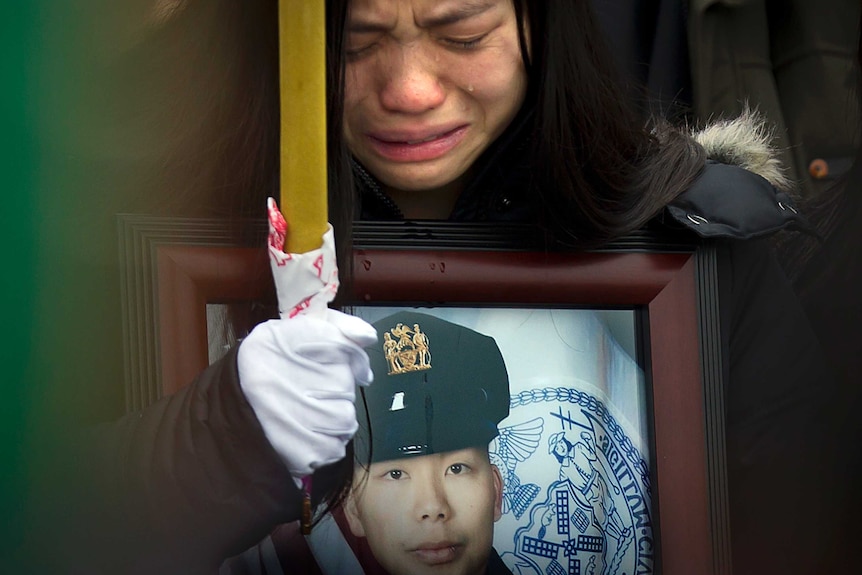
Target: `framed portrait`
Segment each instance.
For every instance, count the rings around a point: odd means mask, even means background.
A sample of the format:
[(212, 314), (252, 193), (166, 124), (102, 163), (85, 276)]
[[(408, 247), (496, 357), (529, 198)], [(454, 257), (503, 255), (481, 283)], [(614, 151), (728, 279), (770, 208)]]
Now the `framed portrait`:
[[(502, 476), (502, 514), (494, 526), (494, 549), (512, 573), (730, 574), (729, 530), (724, 459), (723, 391), (714, 254), (710, 248), (684, 239), (642, 233), (590, 252), (546, 248), (534, 230), (519, 226), (397, 223), (357, 224), (354, 237), (353, 283), (343, 297), (348, 311), (374, 323), (400, 312), (417, 313), (451, 323), (493, 339), (508, 372), (508, 415), (498, 424), (499, 434), (489, 445), (489, 457)], [(144, 403), (188, 381), (218, 355), (218, 306), (238, 300), (265, 297), (271, 288), (265, 249), (234, 246), (212, 226), (150, 220), (126, 221), (125, 245), (134, 245), (135, 265), (150, 271), (125, 278), (125, 294), (146, 293), (151, 310), (137, 298), (127, 299), (129, 325), (138, 327), (127, 358), (127, 373), (154, 376), (127, 384), (135, 402)], [(305, 559), (276, 556), (279, 561), (354, 562), (370, 575), (381, 567), (349, 529), (343, 516), (327, 517), (298, 543), (295, 529), (278, 529), (264, 545), (273, 551), (291, 549)], [(435, 338), (424, 336), (421, 321), (391, 333), (403, 338), (398, 364), (435, 359)], [(469, 413), (448, 423), (454, 428), (468, 425)], [(141, 229), (155, 230), (156, 240), (141, 240)]]

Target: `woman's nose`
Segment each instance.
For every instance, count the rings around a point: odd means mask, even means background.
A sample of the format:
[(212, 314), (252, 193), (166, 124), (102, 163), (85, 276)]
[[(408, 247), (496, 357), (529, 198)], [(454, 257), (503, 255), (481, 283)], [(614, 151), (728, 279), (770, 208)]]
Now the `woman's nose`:
[(385, 79), (380, 95), (381, 106), (388, 111), (409, 114), (420, 114), (438, 107), (445, 101), (446, 94), (438, 75), (436, 63), (432, 56), (424, 53), (421, 47), (409, 46), (399, 46), (394, 54), (390, 54), (390, 65), (384, 68)]

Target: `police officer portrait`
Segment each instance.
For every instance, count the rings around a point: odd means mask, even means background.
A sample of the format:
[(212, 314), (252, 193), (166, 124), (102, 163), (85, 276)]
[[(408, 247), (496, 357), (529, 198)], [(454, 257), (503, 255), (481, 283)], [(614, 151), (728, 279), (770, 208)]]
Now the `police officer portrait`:
[(493, 525), (502, 516), (502, 479), (499, 469), (490, 462), (487, 444), (498, 435), (498, 423), (509, 414), (508, 379), (503, 359), (494, 339), (428, 315), (404, 312), (376, 322), (382, 344), (370, 350), (371, 365), (378, 384), (363, 390), (356, 406), (361, 428), (355, 440), (356, 468), (351, 493), (345, 505), (352, 534), (366, 538), (377, 559), (390, 574), (449, 573), (475, 574), (507, 572), (492, 549)]
[(280, 563), (295, 562), (302, 554), (324, 573), (525, 573), (574, 572), (628, 573), (651, 570), (654, 560), (643, 373), (633, 358), (633, 312), (558, 309), (432, 308), (407, 309), (359, 307), (354, 311), (377, 328), (379, 342), (368, 349), (375, 383), (356, 390), (356, 410), (360, 428), (354, 439), (354, 477), (344, 505), (319, 521), (304, 539), (293, 529), (280, 528), (271, 536), (274, 549), (295, 549), (295, 556), (279, 555)]

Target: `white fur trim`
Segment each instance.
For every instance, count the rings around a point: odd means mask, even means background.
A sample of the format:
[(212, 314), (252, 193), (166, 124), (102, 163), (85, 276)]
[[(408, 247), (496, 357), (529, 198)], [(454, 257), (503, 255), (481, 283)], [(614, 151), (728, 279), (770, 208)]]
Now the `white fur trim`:
[(777, 189), (787, 192), (794, 190), (794, 183), (784, 174), (784, 170), (772, 144), (773, 130), (756, 110), (752, 110), (746, 105), (741, 115), (733, 119), (718, 121), (701, 130), (692, 132), (693, 138), (704, 148), (709, 158), (722, 163), (738, 166), (761, 176), (767, 180)]

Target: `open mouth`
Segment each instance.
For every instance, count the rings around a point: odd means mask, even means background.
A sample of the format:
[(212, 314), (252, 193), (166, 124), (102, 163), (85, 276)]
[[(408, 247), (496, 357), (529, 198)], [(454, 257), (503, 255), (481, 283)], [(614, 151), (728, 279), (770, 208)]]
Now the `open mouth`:
[(368, 139), (374, 151), (380, 156), (389, 160), (399, 162), (416, 162), (432, 160), (441, 157), (456, 147), (464, 138), (468, 130), (468, 126), (460, 126), (449, 131), (430, 135), (419, 138), (411, 138), (397, 139), (386, 136), (386, 138), (369, 135)]

